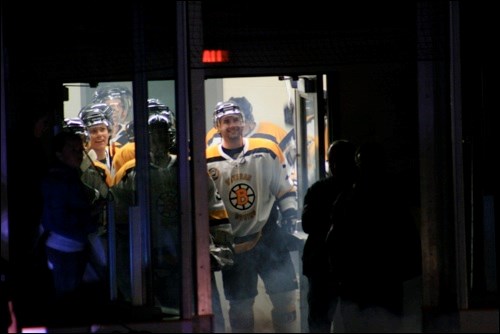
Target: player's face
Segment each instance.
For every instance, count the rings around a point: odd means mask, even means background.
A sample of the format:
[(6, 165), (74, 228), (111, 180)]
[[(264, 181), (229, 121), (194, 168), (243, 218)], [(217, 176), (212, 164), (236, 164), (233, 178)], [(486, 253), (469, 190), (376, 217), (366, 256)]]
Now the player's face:
[(100, 150), (104, 149), (108, 145), (110, 134), (109, 130), (106, 126), (105, 124), (96, 124), (98, 125), (91, 126), (88, 131), (89, 131), (89, 135), (90, 139), (89, 142), (90, 148), (96, 150)]
[(168, 134), (168, 129), (165, 127), (159, 127), (154, 129), (150, 133), (150, 150), (155, 154), (163, 154), (163, 155), (167, 154), (168, 150), (171, 145), (170, 138)]
[(113, 121), (115, 125), (119, 124), (124, 123), (127, 117), (127, 112), (121, 99), (115, 98), (114, 99), (110, 99), (106, 100), (106, 104), (108, 104), (113, 110)]
[(243, 136), (244, 122), (241, 116), (235, 115), (226, 115), (219, 120), (218, 125), (218, 129), (222, 137), (226, 139), (234, 139), (239, 138)]

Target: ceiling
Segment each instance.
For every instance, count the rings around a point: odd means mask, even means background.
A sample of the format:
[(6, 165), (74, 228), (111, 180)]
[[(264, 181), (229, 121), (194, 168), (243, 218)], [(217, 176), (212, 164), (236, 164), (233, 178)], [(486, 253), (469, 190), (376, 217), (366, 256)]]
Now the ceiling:
[[(307, 6), (284, 6), (278, 10), (270, 9), (262, 3), (226, 1), (205, 2), (200, 6), (190, 5), (190, 32), (192, 51), (202, 52), (196, 48), (219, 48), (229, 50), (230, 62), (206, 67), (227, 69), (258, 68), (268, 71), (298, 67), (312, 68), (345, 64), (380, 63), (412, 60), (415, 56), (416, 7), (414, 2), (401, 2), (382, 5), (378, 2), (346, 4), (333, 3), (327, 7), (318, 3)], [(29, 11), (24, 9), (25, 3), (7, 0), (2, 10), (5, 42), (9, 64), (19, 70), (22, 75), (48, 77), (63, 81), (71, 78), (90, 81), (107, 77), (130, 79), (134, 72), (134, 60), (142, 53), (144, 61), (140, 67), (153, 76), (171, 73), (174, 66), (176, 33), (175, 2), (165, 2), (160, 9), (156, 4), (126, 5), (116, 2), (92, 2), (83, 4), (70, 2), (62, 5), (44, 2), (36, 2), (29, 5)], [(192, 66), (205, 66), (195, 62), (202, 58), (198, 52), (192, 59)]]

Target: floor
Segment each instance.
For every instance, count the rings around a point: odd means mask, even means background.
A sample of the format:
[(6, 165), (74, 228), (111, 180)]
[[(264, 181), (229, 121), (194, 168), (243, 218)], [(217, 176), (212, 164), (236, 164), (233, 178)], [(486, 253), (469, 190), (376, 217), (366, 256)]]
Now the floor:
[[(421, 294), (421, 277), (406, 282), (405, 287), (405, 311), (406, 316), (404, 320), (402, 332), (409, 333), (417, 333), (422, 332), (422, 317), (420, 308)], [(255, 321), (255, 332), (264, 333), (274, 333), (271, 318), (271, 313), (272, 305), (264, 289), (263, 282), (259, 279), (258, 287), (259, 293), (256, 299), (254, 307)], [(295, 333), (308, 333), (306, 320), (307, 308), (307, 302), (301, 303), (301, 299), (305, 301), (305, 297), (307, 292), (307, 280), (301, 282), (301, 279), (306, 279), (301, 275), (296, 275), (302, 288), (297, 293), (296, 308), (298, 312), (298, 318), (296, 324)], [(230, 334), (231, 330), (229, 324), (227, 311), (229, 303), (225, 300), (221, 282), (221, 277), (220, 272), (216, 272), (216, 277), (217, 285), (221, 294), (222, 304), (226, 325), (226, 332)], [(298, 252), (291, 252), (292, 259), (296, 268), (296, 273), (301, 273), (300, 261)], [(336, 316), (334, 322), (334, 332), (339, 333), (344, 332), (341, 318)]]

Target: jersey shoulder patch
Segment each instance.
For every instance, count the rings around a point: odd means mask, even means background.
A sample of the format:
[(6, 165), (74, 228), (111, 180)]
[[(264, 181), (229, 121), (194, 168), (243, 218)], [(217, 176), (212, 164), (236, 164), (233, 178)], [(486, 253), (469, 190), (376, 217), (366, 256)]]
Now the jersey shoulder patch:
[(284, 162), (284, 156), (282, 151), (279, 147), (278, 144), (270, 140), (261, 138), (248, 138), (248, 152), (254, 152), (258, 151), (263, 152), (267, 152), (273, 156), (277, 156), (280, 162)]

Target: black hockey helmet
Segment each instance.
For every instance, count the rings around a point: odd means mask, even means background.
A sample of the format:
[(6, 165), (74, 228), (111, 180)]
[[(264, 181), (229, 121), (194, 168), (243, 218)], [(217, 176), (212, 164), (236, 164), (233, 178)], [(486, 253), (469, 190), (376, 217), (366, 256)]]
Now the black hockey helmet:
[(148, 99), (148, 107), (149, 115), (148, 122), (150, 133), (157, 130), (160, 131), (166, 131), (168, 134), (168, 139), (170, 143), (170, 148), (173, 148), (176, 144), (176, 131), (175, 118), (173, 112), (169, 108), (169, 107), (162, 103), (157, 99)]
[(217, 103), (216, 107), (213, 114), (213, 123), (215, 128), (216, 128), (219, 121), (222, 117), (229, 115), (239, 115), (242, 119), (244, 122), (245, 118), (245, 117), (243, 113), (240, 108), (240, 106), (235, 103), (228, 101), (224, 102), (221, 102)]
[(113, 109), (105, 103), (99, 103), (95, 104), (90, 104), (86, 106), (81, 109), (78, 116), (83, 122), (87, 128), (99, 124), (105, 124), (108, 129), (112, 132), (113, 120), (112, 116), (113, 112)]
[(72, 132), (81, 136), (83, 141), (86, 142), (88, 141), (88, 132), (84, 123), (79, 117), (75, 117), (73, 118), (64, 118), (62, 127), (63, 131), (65, 131)]

